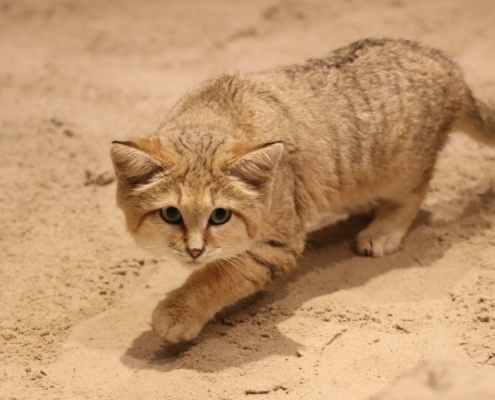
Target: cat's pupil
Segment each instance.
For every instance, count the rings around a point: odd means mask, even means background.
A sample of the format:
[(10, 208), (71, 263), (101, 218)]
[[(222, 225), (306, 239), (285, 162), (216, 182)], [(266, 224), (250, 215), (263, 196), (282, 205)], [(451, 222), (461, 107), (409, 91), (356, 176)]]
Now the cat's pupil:
[(179, 212), (177, 208), (171, 207), (169, 208), (168, 208), (166, 212), (168, 217), (172, 219), (174, 219), (178, 216)]
[(215, 213), (215, 217), (220, 220), (224, 218), (226, 214), (226, 210), (224, 209), (217, 209)]

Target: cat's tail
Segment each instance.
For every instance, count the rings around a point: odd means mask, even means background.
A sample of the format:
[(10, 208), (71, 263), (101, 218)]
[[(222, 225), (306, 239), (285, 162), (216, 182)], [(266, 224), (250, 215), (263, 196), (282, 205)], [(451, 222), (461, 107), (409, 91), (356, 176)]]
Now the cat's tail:
[(466, 110), (462, 116), (455, 122), (453, 129), (461, 131), (467, 134), (478, 141), (491, 146), (495, 146), (495, 107), (491, 104), (486, 103), (476, 98), (469, 92)]

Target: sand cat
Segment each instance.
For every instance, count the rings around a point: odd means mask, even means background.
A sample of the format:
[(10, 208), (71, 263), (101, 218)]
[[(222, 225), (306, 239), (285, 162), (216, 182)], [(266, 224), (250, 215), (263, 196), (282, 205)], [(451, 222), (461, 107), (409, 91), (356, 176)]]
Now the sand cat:
[(170, 342), (193, 339), (219, 310), (259, 290), (294, 267), (304, 248), (306, 233), (319, 224), (321, 217), (332, 212), (355, 212), (371, 206), (377, 211), (374, 220), (356, 237), (359, 254), (376, 257), (397, 251), (424, 197), (435, 166), (437, 155), (453, 129), (461, 129), (481, 141), (495, 144), (495, 111), (472, 95), (458, 67), (440, 52), (408, 40), (366, 39), (339, 49), (322, 58), (258, 73), (225, 74), (206, 82), (180, 100), (154, 136), (127, 142), (112, 142), (111, 155), (118, 180), (117, 201), (125, 215), (128, 228), (139, 244), (160, 254), (166, 254), (195, 269), (183, 286), (171, 292), (155, 309), (151, 319), (156, 332)]

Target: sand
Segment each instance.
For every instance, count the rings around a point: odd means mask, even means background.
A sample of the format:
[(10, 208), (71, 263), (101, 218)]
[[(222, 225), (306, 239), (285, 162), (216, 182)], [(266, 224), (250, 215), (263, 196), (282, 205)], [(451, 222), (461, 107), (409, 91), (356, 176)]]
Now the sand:
[(303, 60), (366, 36), (407, 37), (442, 49), (462, 66), (468, 82), (480, 97), (495, 99), (495, 2), (484, 0), (261, 1), (152, 1), (0, 0), (0, 305), (0, 399), (313, 399), (469, 399), (495, 399), (495, 152), (457, 133), (442, 154), (430, 192), (400, 252), (381, 259), (362, 258), (352, 252), (352, 238), (367, 222), (355, 217), (314, 235), (297, 271), (246, 304), (215, 319), (190, 345), (166, 346), (150, 329), (150, 316), (155, 304), (187, 277), (187, 271), (167, 259), (157, 259), (138, 249), (125, 230), (123, 216), (114, 203), (115, 184), (108, 154), (110, 140), (151, 135), (181, 94), (208, 77), (223, 71), (258, 70)]

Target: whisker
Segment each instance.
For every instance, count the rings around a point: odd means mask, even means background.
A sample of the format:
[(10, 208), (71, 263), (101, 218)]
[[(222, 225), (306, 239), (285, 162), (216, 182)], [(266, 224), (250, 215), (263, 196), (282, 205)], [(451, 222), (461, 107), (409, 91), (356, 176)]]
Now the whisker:
[(239, 288), (239, 286), (234, 274), (229, 269), (229, 265), (222, 260), (219, 260), (219, 264), (226, 273), (231, 277), (235, 284), (237, 288), (238, 290)]

